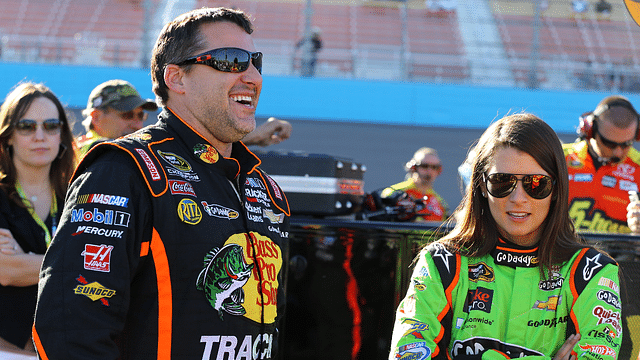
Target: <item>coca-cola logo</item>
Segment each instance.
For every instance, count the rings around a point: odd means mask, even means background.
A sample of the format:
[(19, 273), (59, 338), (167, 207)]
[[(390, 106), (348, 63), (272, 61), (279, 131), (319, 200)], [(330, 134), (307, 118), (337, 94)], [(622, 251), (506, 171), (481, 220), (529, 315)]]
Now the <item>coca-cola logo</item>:
[(171, 193), (171, 194), (178, 195), (176, 194), (183, 195), (189, 195), (195, 197), (197, 197), (192, 185), (189, 182), (180, 180), (169, 180), (169, 186)]

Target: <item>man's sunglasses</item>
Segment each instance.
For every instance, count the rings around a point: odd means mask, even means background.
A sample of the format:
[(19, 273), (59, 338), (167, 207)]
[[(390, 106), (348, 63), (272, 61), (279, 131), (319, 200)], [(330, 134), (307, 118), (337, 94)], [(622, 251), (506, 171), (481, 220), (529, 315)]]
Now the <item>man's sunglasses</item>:
[(604, 146), (614, 151), (617, 147), (621, 147), (623, 150), (628, 148), (632, 146), (634, 142), (634, 139), (629, 140), (624, 142), (617, 142), (610, 140), (606, 138), (598, 131), (596, 131), (598, 135), (600, 138), (600, 140)]
[(238, 73), (246, 71), (252, 62), (259, 73), (262, 74), (262, 62), (263, 54), (260, 52), (250, 52), (244, 49), (228, 47), (211, 50), (189, 58), (177, 64), (178, 65), (197, 64), (203, 64), (211, 67), (217, 70), (225, 72)]
[(493, 197), (500, 198), (504, 198), (514, 191), (518, 181), (521, 181), (524, 191), (530, 196), (535, 199), (543, 199), (549, 196), (553, 192), (554, 181), (550, 176), (538, 174), (526, 175), (522, 175), (521, 179), (517, 178), (522, 174), (494, 173), (489, 175), (483, 175), (487, 190)]
[[(35, 120), (29, 119), (21, 119), (16, 123), (15, 128), (18, 133), (22, 135), (30, 135), (36, 132), (39, 123)], [(62, 126), (62, 123), (60, 119), (45, 119), (41, 125), (44, 131), (50, 134), (58, 134)]]

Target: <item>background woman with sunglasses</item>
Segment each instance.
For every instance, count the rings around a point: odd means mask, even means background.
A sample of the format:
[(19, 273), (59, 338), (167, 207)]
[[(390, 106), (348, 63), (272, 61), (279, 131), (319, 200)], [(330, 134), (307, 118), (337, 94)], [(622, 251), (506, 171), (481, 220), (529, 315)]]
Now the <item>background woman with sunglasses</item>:
[(481, 137), (475, 149), (477, 154), (472, 164), (471, 184), (466, 189), (465, 197), (456, 211), (457, 222), (451, 232), (423, 249), (419, 254), (408, 292), (398, 309), (394, 329), (390, 359), (413, 355), (417, 358), (452, 359), (504, 359), (523, 357), (533, 359), (618, 359), (622, 334), (620, 292), (617, 264), (607, 255), (587, 246), (577, 235), (568, 215), (568, 175), (561, 145), (554, 131), (543, 121), (531, 114), (515, 114), (503, 118), (490, 126)]
[(68, 182), (75, 165), (75, 157), (72, 148), (72, 134), (62, 105), (55, 95), (44, 85), (31, 83), (21, 83), (9, 94), (0, 108), (0, 345), (1, 349), (35, 353), (30, 339), (37, 294), (38, 275), (43, 256), (53, 235), (62, 210)]

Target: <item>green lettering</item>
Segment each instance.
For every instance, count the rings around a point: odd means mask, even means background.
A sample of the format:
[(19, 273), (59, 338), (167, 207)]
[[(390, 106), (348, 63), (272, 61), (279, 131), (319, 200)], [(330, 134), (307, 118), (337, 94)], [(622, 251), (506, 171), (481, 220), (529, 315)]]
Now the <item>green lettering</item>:
[(589, 227), (588, 221), (585, 221), (587, 208), (588, 210), (591, 205), (591, 202), (587, 200), (580, 201), (574, 201), (571, 205), (569, 212), (569, 216), (574, 222), (576, 229), (581, 229)]

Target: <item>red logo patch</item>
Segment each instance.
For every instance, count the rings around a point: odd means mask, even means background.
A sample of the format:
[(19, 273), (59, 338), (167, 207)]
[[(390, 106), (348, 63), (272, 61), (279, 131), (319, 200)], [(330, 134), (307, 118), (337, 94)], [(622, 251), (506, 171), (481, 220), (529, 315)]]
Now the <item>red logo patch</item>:
[(192, 196), (197, 197), (194, 190), (192, 185), (188, 182), (180, 180), (169, 180), (169, 187), (172, 195), (173, 194), (188, 195)]
[(84, 268), (88, 270), (98, 271), (103, 272), (110, 272), (110, 258), (113, 247), (112, 245), (101, 245), (85, 244), (85, 250), (80, 254), (84, 256)]

